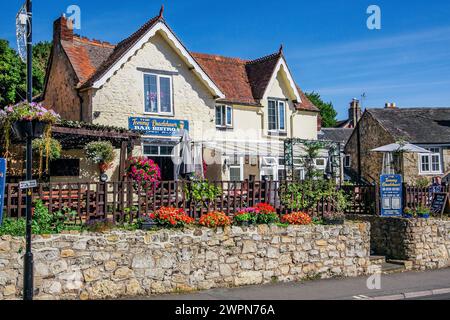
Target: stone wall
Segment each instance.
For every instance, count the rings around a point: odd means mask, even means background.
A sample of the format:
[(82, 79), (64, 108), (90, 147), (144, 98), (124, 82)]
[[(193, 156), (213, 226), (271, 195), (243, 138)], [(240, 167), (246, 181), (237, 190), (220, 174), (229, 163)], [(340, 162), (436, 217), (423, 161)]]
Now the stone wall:
[(450, 265), (450, 220), (426, 219), (383, 218), (375, 216), (366, 216), (357, 218), (371, 223), (371, 250), (377, 255), (383, 255), (390, 259), (404, 260), (411, 261), (415, 270), (421, 270), (443, 268)]
[[(164, 230), (149, 232), (140, 231), (134, 232), (115, 231), (104, 234), (68, 234), (34, 237), (33, 248), (35, 259), (35, 293), (37, 299), (104, 299), (128, 296), (168, 293), (267, 283), (275, 281), (293, 281), (308, 278), (327, 278), (335, 276), (356, 276), (368, 273), (369, 261), (369, 225), (365, 223), (349, 223), (341, 226), (297, 226), (283, 227), (262, 225), (257, 227), (231, 227), (215, 230), (200, 228), (180, 230)], [(22, 286), (22, 258), (24, 247), (24, 239), (2, 236), (0, 242), (0, 299), (14, 299), (19, 297)]]

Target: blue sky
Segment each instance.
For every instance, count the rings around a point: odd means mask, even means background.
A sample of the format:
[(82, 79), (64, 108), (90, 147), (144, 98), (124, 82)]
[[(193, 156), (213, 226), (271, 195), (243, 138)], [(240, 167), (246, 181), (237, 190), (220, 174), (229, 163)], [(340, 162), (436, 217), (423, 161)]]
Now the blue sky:
[[(147, 20), (157, 14), (162, 3), (165, 4), (165, 17), (171, 27), (191, 51), (219, 54), (252, 59), (277, 51), (281, 42), (285, 48), (285, 55), (296, 80), (305, 91), (318, 91), (325, 100), (333, 102), (341, 119), (346, 117), (349, 100), (365, 92), (367, 97), (363, 101), (364, 107), (381, 107), (386, 102), (395, 102), (401, 107), (438, 106), (450, 106), (450, 0), (411, 1), (397, 0), (370, 0), (260, 1), (252, 0), (244, 1), (180, 0), (160, 1), (136, 0), (132, 1), (80, 0), (34, 0), (34, 19), (35, 41), (51, 40), (52, 22), (73, 3), (81, 8), (81, 29), (76, 32), (86, 36), (116, 43), (133, 32)], [(22, 0), (2, 1), (0, 13), (0, 37), (15, 43), (14, 18)], [(381, 7), (382, 14), (382, 30), (371, 30), (366, 27), (366, 8), (373, 3)]]

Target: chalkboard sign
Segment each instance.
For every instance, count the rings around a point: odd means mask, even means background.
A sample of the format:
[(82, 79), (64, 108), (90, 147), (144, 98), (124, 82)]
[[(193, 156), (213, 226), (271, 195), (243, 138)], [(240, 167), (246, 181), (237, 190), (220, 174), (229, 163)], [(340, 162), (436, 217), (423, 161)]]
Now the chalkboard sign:
[(448, 193), (434, 193), (431, 206), (431, 212), (435, 214), (438, 214), (443, 215), (446, 209), (449, 204), (450, 199)]

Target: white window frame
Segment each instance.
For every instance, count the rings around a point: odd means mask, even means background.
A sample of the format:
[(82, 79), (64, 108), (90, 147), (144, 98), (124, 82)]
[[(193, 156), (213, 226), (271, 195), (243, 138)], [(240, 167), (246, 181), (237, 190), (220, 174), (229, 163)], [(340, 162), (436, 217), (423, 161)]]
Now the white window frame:
[[(215, 123), (217, 128), (233, 128), (233, 122), (234, 114), (233, 116), (234, 111), (232, 106), (228, 105), (216, 105), (215, 110)], [(220, 107), (220, 113), (223, 118), (224, 115), (224, 117), (221, 122), (221, 124), (217, 124), (217, 109), (219, 109)], [(229, 109), (231, 111), (230, 113), (230, 117), (228, 117), (228, 113)]]
[(230, 170), (232, 168), (234, 169), (239, 168), (240, 172), (240, 180), (237, 182), (241, 181), (240, 182), (244, 181), (244, 157), (237, 157), (238, 161), (238, 164), (230, 164), (231, 156), (228, 156), (224, 158), (227, 163), (229, 175), (231, 181), (231, 177)]
[[(328, 163), (326, 158), (316, 158), (315, 160), (314, 158), (315, 167), (320, 170), (325, 170), (327, 165), (327, 163)], [(324, 164), (322, 165), (318, 165), (317, 162), (319, 160), (323, 160)]]
[[(144, 114), (155, 115), (166, 115), (173, 116), (174, 114), (174, 104), (173, 85), (173, 81), (172, 76), (168, 75), (164, 75), (155, 73), (151, 73), (145, 72), (147, 73), (143, 73), (143, 85), (144, 89), (143, 100), (143, 104)], [(146, 111), (146, 98), (145, 77), (148, 76), (155, 76), (156, 78), (157, 90), (157, 112), (154, 112)], [(161, 97), (160, 82), (160, 78), (164, 78), (169, 79), (170, 85), (169, 83), (170, 93), (170, 112), (162, 112), (161, 109)]]
[[(287, 103), (285, 100), (273, 99), (268, 99), (268, 108), (267, 112), (268, 120), (267, 124), (268, 126), (268, 131), (274, 133), (278, 132), (285, 133), (287, 132), (287, 120), (286, 122), (287, 116)], [(276, 129), (270, 129), (270, 125), (269, 116), (270, 118), (269, 106), (271, 102), (275, 102), (276, 113), (275, 111), (276, 117)], [(280, 110), (281, 110), (280, 106), (282, 103), (284, 110), (284, 129), (280, 129)]]
[[(443, 174), (442, 151), (442, 147), (429, 146), (427, 147), (423, 147), (426, 149), (432, 151), (432, 149), (438, 149), (438, 152), (426, 153), (419, 153), (419, 174), (422, 175), (431, 175), (436, 174), (438, 175)], [(439, 164), (439, 170), (437, 171), (433, 170), (433, 161), (432, 161), (434, 156), (438, 156)], [(424, 157), (428, 158), (428, 160), (429, 170), (423, 170), (423, 159)]]
[[(145, 157), (171, 157), (171, 154), (165, 155), (167, 154), (161, 154), (161, 147), (167, 147), (172, 148), (172, 153), (173, 151), (174, 146), (168, 145), (161, 145), (144, 143), (143, 145), (142, 143), (142, 152)], [(145, 147), (156, 147), (158, 148), (158, 152), (157, 154), (153, 154), (145, 153)]]
[(350, 168), (351, 166), (351, 155), (344, 155), (343, 160), (344, 168)]

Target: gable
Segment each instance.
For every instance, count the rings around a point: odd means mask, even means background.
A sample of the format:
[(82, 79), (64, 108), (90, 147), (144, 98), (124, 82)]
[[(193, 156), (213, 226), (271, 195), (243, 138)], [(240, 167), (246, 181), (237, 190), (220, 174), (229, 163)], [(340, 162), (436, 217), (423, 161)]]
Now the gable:
[(302, 100), (298, 91), (295, 83), (289, 70), (285, 60), (283, 56), (280, 56), (277, 62), (271, 75), (270, 80), (267, 85), (264, 91), (263, 98), (268, 98), (269, 90), (273, 88), (274, 83), (278, 81), (283, 84), (289, 93), (289, 97), (297, 103), (301, 103)]

